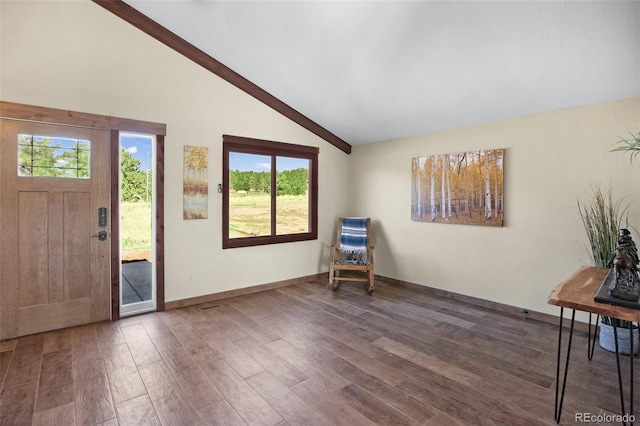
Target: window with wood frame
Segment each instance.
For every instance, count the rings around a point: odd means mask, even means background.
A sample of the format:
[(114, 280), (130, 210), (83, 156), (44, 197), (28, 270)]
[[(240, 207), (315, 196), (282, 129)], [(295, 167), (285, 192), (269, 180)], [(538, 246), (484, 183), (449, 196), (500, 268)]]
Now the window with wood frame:
[(223, 248), (231, 248), (317, 239), (318, 155), (318, 148), (314, 147), (235, 136), (223, 135)]
[(18, 175), (32, 177), (55, 177), (85, 179), (90, 178), (90, 158), (91, 142), (86, 140), (19, 134), (18, 139)]

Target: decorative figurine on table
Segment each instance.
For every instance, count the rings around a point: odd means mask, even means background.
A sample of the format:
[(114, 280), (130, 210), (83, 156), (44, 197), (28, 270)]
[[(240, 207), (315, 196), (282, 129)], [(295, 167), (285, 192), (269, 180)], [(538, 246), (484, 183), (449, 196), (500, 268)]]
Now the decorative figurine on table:
[(620, 229), (616, 249), (611, 254), (607, 263), (607, 267), (613, 267), (614, 271), (614, 279), (609, 288), (608, 292), (611, 297), (629, 301), (633, 301), (637, 302), (640, 296), (640, 279), (638, 273), (638, 263), (640, 263), (636, 246), (631, 237), (630, 232), (626, 229)]

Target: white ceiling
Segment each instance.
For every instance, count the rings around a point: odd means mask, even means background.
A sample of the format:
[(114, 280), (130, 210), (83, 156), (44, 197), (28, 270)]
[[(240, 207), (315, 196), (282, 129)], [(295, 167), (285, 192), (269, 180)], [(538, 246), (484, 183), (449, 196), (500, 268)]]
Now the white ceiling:
[(628, 1), (298, 1), (125, 0), (127, 3), (352, 145), (361, 144), (506, 119), (535, 113), (640, 95), (640, 0)]

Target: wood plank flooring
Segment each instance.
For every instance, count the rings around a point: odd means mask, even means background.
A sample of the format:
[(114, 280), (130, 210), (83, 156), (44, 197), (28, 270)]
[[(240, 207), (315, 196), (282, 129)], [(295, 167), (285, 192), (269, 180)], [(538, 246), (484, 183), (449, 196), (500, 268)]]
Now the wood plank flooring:
[[(557, 326), (521, 319), (408, 288), (377, 282), (374, 294), (369, 296), (360, 283), (344, 282), (338, 291), (331, 292), (320, 280), (196, 306), (57, 331), (0, 342), (0, 425), (283, 425), (553, 425)], [(614, 355), (597, 347), (591, 363), (586, 358), (587, 335), (576, 332), (561, 424), (574, 424), (575, 413), (616, 414), (620, 411)], [(623, 371), (627, 379), (629, 357), (623, 357)]]

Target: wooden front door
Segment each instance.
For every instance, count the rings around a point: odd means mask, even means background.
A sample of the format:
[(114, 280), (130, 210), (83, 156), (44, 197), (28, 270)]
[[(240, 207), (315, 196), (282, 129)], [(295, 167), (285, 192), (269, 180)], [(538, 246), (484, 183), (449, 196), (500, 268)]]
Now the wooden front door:
[(4, 339), (110, 319), (110, 225), (109, 221), (110, 191), (110, 139), (108, 131), (14, 120), (2, 119), (0, 147), (0, 339)]

